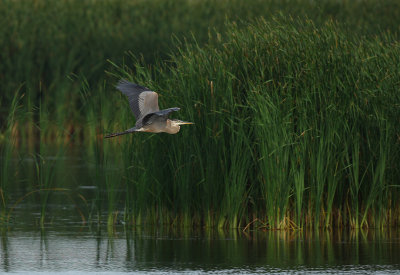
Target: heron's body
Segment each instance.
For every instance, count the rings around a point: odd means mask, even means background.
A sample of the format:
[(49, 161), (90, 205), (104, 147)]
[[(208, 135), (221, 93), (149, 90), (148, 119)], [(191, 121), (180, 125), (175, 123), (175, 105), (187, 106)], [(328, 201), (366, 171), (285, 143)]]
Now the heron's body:
[(132, 111), (136, 118), (136, 122), (135, 127), (129, 129), (123, 132), (108, 135), (104, 138), (109, 138), (134, 132), (147, 132), (158, 133), (165, 132), (170, 134), (174, 134), (178, 133), (180, 129), (180, 125), (187, 124), (194, 124), (190, 122), (185, 122), (180, 120), (167, 118), (172, 111), (177, 111), (181, 108), (176, 107), (160, 110), (158, 106), (158, 94), (145, 87), (129, 82), (125, 80), (121, 80), (117, 86), (120, 91), (127, 96)]

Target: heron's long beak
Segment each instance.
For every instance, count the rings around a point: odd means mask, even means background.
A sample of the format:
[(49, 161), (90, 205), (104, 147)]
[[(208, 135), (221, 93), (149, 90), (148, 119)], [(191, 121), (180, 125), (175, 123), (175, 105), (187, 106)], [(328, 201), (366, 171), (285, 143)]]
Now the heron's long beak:
[(188, 122), (179, 120), (178, 122), (177, 120), (177, 124), (180, 125), (195, 124), (192, 122)]

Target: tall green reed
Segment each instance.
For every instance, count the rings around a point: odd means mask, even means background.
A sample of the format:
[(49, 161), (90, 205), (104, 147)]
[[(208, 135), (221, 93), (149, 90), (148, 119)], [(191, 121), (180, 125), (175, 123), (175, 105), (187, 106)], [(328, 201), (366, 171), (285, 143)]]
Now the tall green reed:
[(16, 91), (12, 100), (10, 108), (8, 110), (8, 115), (6, 121), (6, 126), (2, 129), (1, 129), (3, 133), (2, 137), (3, 141), (0, 147), (1, 166), (0, 187), (0, 201), (1, 209), (0, 216), (2, 221), (7, 216), (8, 212), (9, 203), (10, 187), (14, 181), (13, 174), (13, 165), (12, 161), (14, 148), (16, 142), (15, 129), (17, 125), (19, 116), (18, 109), (19, 102), (21, 98), (19, 91)]
[(265, 210), (269, 225), (273, 228), (279, 227), (284, 220), (289, 204), (289, 199), (292, 186), (292, 172), (290, 158), (293, 141), (291, 119), (291, 114), (285, 111), (285, 103), (279, 102), (281, 101), (278, 97), (272, 98), (268, 94), (256, 91), (254, 102), (250, 103), (256, 107), (254, 116), (256, 125), (254, 127), (259, 150), (257, 150), (260, 158), (259, 163), (262, 176), (260, 184), (265, 204)]

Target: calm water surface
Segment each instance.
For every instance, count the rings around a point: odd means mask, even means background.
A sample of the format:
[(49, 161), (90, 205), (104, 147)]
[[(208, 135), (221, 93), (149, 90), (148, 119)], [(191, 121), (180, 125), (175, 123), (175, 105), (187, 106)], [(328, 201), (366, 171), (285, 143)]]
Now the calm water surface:
[(294, 232), (254, 232), (244, 233), (240, 231), (214, 231), (210, 232), (166, 229), (125, 228), (121, 225), (114, 228), (82, 226), (72, 224), (68, 226), (54, 226), (50, 225), (43, 229), (20, 227), (9, 229), (3, 227), (1, 233), (0, 272), (6, 272), (32, 274), (32, 272), (43, 274), (57, 272), (72, 274), (93, 272), (110, 274), (114, 273), (185, 274), (201, 274), (205, 273), (230, 274), (276, 273), (281, 274), (305, 273), (324, 274), (364, 274), (368, 273), (383, 274), (400, 274), (400, 245), (399, 232), (368, 231), (348, 232), (339, 234)]

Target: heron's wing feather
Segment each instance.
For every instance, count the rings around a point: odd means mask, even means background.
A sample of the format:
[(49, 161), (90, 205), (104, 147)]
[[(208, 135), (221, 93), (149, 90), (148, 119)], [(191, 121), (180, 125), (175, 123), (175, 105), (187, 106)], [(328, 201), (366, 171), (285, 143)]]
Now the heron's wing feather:
[(156, 119), (162, 118), (166, 120), (171, 112), (178, 111), (181, 109), (177, 107), (172, 107), (174, 108), (170, 108), (162, 110), (161, 110), (151, 113), (150, 113), (143, 117), (142, 122), (141, 120), (141, 125), (145, 125), (150, 124)]
[(159, 111), (158, 100), (158, 95), (156, 92), (150, 91), (145, 91), (147, 92), (142, 92), (139, 96), (139, 109), (142, 116)]
[(174, 107), (170, 108), (162, 110), (157, 111), (153, 113), (154, 115), (166, 117), (172, 112), (174, 111), (178, 111), (181, 109), (178, 107)]
[(139, 84), (132, 83), (126, 80), (122, 80), (117, 84), (117, 89), (121, 91), (125, 95), (127, 96), (131, 109), (135, 116), (137, 120), (141, 119), (141, 118), (150, 113), (159, 111), (158, 102), (158, 94), (155, 92), (150, 90), (149, 88), (138, 85)]

